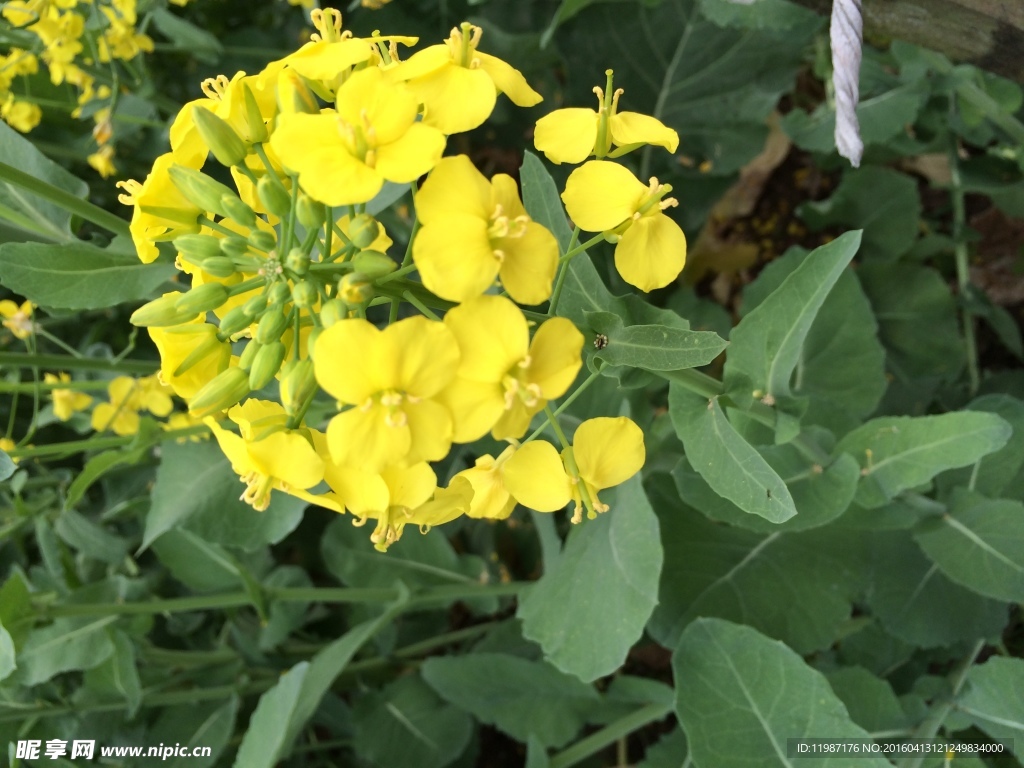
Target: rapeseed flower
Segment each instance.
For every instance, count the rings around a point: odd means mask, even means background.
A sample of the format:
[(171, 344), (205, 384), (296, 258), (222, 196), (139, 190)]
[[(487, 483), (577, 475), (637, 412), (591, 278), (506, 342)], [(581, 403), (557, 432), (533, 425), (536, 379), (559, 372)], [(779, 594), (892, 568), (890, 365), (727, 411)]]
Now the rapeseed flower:
[[(50, 396), (53, 402), (53, 413), (60, 421), (67, 422), (74, 413), (85, 410), (92, 404), (93, 398), (84, 392), (63, 388), (55, 388), (50, 391)], [(48, 373), (44, 373), (44, 382), (52, 384), (65, 383), (70, 382), (70, 375), (62, 372), (58, 375)]]
[(2, 326), (8, 329), (17, 339), (27, 339), (32, 335), (34, 328), (32, 317), (34, 306), (30, 301), (26, 301), (19, 305), (11, 300), (1, 300), (0, 305), (0, 315), (3, 319)]
[(564, 449), (561, 456), (571, 477), (572, 497), (575, 503), (573, 522), (577, 523), (582, 520), (582, 510), (586, 506), (590, 518), (609, 510), (609, 506), (598, 498), (598, 492), (616, 486), (626, 481), (641, 469), (645, 460), (645, 450), (642, 431), (634, 422), (625, 417), (600, 417), (585, 421), (576, 430), (571, 448)]

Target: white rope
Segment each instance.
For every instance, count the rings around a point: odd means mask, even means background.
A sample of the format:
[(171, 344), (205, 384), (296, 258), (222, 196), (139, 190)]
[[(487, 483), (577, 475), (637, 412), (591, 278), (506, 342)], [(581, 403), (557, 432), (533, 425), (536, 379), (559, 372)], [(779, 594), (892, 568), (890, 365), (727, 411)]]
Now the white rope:
[(856, 110), (859, 97), (859, 76), (862, 53), (862, 33), (861, 0), (833, 0), (830, 29), (833, 70), (833, 85), (836, 113), (835, 140), (840, 156), (849, 159), (853, 167), (859, 167), (863, 152), (863, 147)]

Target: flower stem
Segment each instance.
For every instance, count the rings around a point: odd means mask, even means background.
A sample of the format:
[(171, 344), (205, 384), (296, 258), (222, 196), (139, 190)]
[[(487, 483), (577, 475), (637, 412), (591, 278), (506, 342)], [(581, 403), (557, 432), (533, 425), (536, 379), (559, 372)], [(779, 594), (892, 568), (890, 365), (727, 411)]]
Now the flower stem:
[(666, 717), (673, 709), (672, 704), (652, 703), (625, 716), (581, 740), (575, 744), (550, 758), (549, 768), (569, 768), (579, 763), (631, 733), (651, 723)]
[(948, 153), (951, 177), (950, 192), (952, 198), (954, 251), (958, 289), (961, 301), (961, 319), (963, 328), (970, 394), (975, 395), (980, 385), (980, 377), (977, 347), (973, 317), (966, 300), (970, 289), (969, 261), (968, 246), (965, 237), (966, 217), (964, 193), (959, 163), (957, 137), (952, 133)]
[(53, 382), (39, 382), (38, 384), (29, 382), (19, 383), (0, 382), (0, 394), (25, 393), (31, 393), (37, 390), (41, 392), (51, 392), (55, 390), (90, 391), (106, 391), (109, 385), (109, 381), (87, 380), (81, 381)]
[(128, 222), (121, 218), (89, 202), (5, 163), (0, 162), (0, 180), (20, 187), (117, 235), (129, 238), (131, 234)]
[(5, 366), (25, 368), (36, 367), (54, 369), (92, 370), (113, 373), (140, 374), (152, 374), (159, 368), (159, 364), (154, 361), (128, 360), (116, 361), (98, 358), (81, 357), (53, 354), (31, 354), (11, 352), (0, 352), (0, 366)]
[(568, 398), (559, 405), (541, 425), (522, 442), (525, 443), (530, 442), (538, 437), (551, 422), (551, 416), (557, 417), (588, 387), (601, 375), (596, 372), (590, 375)]
[(440, 320), (440, 317), (410, 291), (403, 291), (403, 298), (417, 308), (425, 316), (435, 321)]
[[(8, 454), (13, 458), (37, 458), (55, 456), (62, 456), (80, 452), (121, 447), (130, 445), (138, 438), (134, 435), (119, 436), (93, 437), (81, 440), (50, 444), (46, 445), (12, 449)], [(204, 425), (197, 425), (180, 429), (163, 431), (153, 443), (163, 442), (180, 438), (209, 433), (209, 428)]]

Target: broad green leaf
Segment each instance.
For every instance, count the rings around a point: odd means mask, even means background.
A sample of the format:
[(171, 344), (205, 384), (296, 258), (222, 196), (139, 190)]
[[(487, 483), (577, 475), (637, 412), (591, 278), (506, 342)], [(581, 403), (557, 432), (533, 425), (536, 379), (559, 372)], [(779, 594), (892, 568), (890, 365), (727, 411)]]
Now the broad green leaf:
[(406, 675), (379, 691), (372, 692), (359, 699), (354, 708), (354, 749), (362, 759), (379, 768), (441, 768), (456, 759), (468, 745), (474, 726), (472, 718), (459, 709), (443, 702), (419, 676)]
[(700, 0), (700, 9), (703, 15), (719, 26), (758, 29), (781, 30), (797, 29), (817, 23), (812, 11), (785, 0), (758, 0), (752, 3), (738, 3), (731, 0)]
[(559, 26), (577, 14), (586, 7), (596, 2), (604, 2), (608, 0), (562, 0), (554, 16), (541, 37), (540, 46), (542, 48), (546, 47)]
[(673, 647), (686, 627), (699, 617), (718, 617), (748, 624), (763, 633), (781, 640), (803, 654), (831, 646), (853, 610), (851, 604), (859, 583), (855, 563), (844, 562), (838, 536), (828, 530), (793, 533), (758, 534), (717, 524), (659, 494), (656, 498), (665, 549), (665, 561), (659, 589), (659, 603), (652, 617), (647, 631), (664, 646)]
[(1013, 752), (1019, 760), (1024, 760), (1024, 659), (993, 656), (983, 664), (974, 666), (966, 673), (967, 686), (964, 693), (955, 704), (956, 710), (965, 715), (981, 730), (993, 738), (1013, 739)]
[(589, 714), (595, 710), (601, 699), (593, 687), (559, 671), (546, 662), (535, 662), (508, 655), (488, 653), (472, 653), (467, 655), (452, 657), (437, 657), (427, 660), (421, 670), (424, 679), (441, 698), (472, 715), (481, 722), (493, 725), (521, 743), (534, 736), (544, 747), (560, 748), (580, 732)]
[(990, 497), (999, 497), (1024, 467), (1024, 401), (1007, 395), (994, 394), (981, 396), (966, 406), (967, 410), (993, 413), (998, 415), (1011, 425), (1013, 432), (1008, 442), (1002, 448), (979, 459), (977, 467), (973, 466), (951, 471), (937, 478), (937, 484), (940, 489), (950, 489), (958, 485), (967, 485), (970, 481), (974, 490)]
[(748, 514), (727, 499), (718, 495), (703, 478), (694, 471), (685, 456), (672, 471), (680, 496), (685, 502), (712, 519), (751, 530), (766, 533), (804, 530), (822, 526), (842, 515), (852, 501), (860, 476), (859, 466), (849, 455), (843, 455), (824, 469), (807, 459), (792, 445), (760, 447), (759, 453), (784, 481), (792, 496), (797, 514), (784, 522), (775, 523), (756, 515)]
[(617, 674), (606, 689), (599, 709), (587, 716), (587, 722), (592, 725), (604, 725), (614, 722), (635, 712), (646, 705), (653, 704), (664, 706), (668, 711), (674, 707), (674, 691), (671, 686), (654, 679), (626, 674)]
[(752, 765), (815, 768), (889, 768), (890, 764), (882, 758), (838, 757), (794, 759), (788, 756), (787, 740), (797, 738), (867, 739), (870, 735), (855, 724), (820, 672), (810, 668), (795, 652), (782, 643), (768, 639), (751, 628), (716, 619), (698, 619), (684, 632), (672, 658), (677, 695), (677, 714), (686, 734), (694, 765), (721, 768), (745, 768)]
[[(261, 626), (259, 636), (259, 648), (263, 651), (271, 651), (302, 626), (306, 621), (309, 603), (297, 601), (283, 601), (275, 600), (269, 606), (268, 619), (265, 625)], [(309, 588), (314, 586), (312, 580), (304, 569), (293, 565), (284, 565), (276, 568), (262, 581), (262, 586), (269, 588)]]
[(73, 510), (65, 509), (55, 522), (55, 531), (67, 544), (88, 557), (114, 565), (122, 563), (130, 547), (127, 541)]
[(662, 736), (659, 741), (648, 748), (644, 755), (644, 759), (635, 768), (681, 768), (686, 765), (688, 757), (688, 747), (685, 733), (680, 727), (676, 727), (666, 735)]
[(587, 323), (593, 330), (607, 337), (607, 344), (593, 356), (615, 366), (626, 366), (654, 371), (668, 371), (702, 366), (711, 363), (728, 344), (715, 333), (685, 330), (662, 325), (638, 325), (624, 326), (622, 318), (610, 312), (585, 312)]
[(13, 569), (0, 588), (0, 623), (10, 635), (16, 648), (22, 647), (25, 639), (31, 628), (35, 613), (32, 602), (29, 586), (20, 570)]
[(271, 689), (262, 694), (249, 722), (248, 728), (239, 747), (234, 764), (235, 768), (273, 768), (279, 761), (280, 757), (290, 749), (291, 743), (288, 729), (283, 726), (289, 722), (300, 705), (304, 681), (309, 673), (310, 663), (304, 661), (298, 663), (282, 675)]
[(942, 471), (972, 464), (982, 457), (1000, 449), (1006, 444), (1012, 431), (1010, 425), (995, 414), (971, 411), (963, 411), (932, 416), (910, 417), (885, 417), (873, 419), (847, 435), (836, 447), (834, 456), (844, 452), (855, 456), (862, 468), (862, 479), (855, 498), (859, 505), (870, 508), (883, 505), (899, 493), (925, 484)]
[(269, 509), (259, 512), (238, 499), (242, 488), (227, 459), (213, 440), (205, 443), (165, 443), (152, 496), (152, 506), (147, 516), (142, 548), (147, 548), (163, 533), (181, 525), (211, 542), (240, 548), (249, 551), (280, 541), (298, 525), (307, 503), (279, 492), (273, 492)]
[(878, 620), (870, 620), (839, 641), (837, 658), (847, 665), (855, 665), (863, 667), (879, 677), (885, 677), (908, 661), (916, 651), (916, 646), (905, 642), (886, 632)]
[(637, 475), (616, 489), (609, 500), (611, 510), (574, 528), (554, 569), (545, 573), (520, 602), (517, 614), (523, 622), (523, 635), (541, 645), (547, 660), (561, 670), (588, 682), (613, 672), (623, 663), (631, 647), (640, 637), (657, 601), (657, 584), (662, 565), (662, 552), (658, 531), (658, 522)]
[(122, 630), (115, 630), (110, 633), (113, 644), (113, 651), (109, 657), (98, 666), (86, 671), (84, 676), (85, 688), (91, 695), (96, 695), (102, 701), (124, 701), (129, 719), (134, 716), (141, 702), (142, 693), (141, 684), (136, 664), (135, 650), (130, 638)]
[(135, 256), (98, 248), (83, 242), (54, 245), (31, 243), (8, 243), (0, 246), (0, 278), (6, 287), (25, 296), (37, 305), (62, 309), (98, 309), (147, 298), (164, 282), (177, 273), (173, 264), (160, 262), (144, 264)]
[(62, 672), (73, 670), (84, 670), (97, 666), (110, 656), (114, 648), (108, 627), (119, 619), (117, 615), (96, 618), (58, 618), (51, 625), (35, 630), (29, 634), (21, 651), (17, 658), (19, 682), (28, 686), (37, 685)]
[(374, 198), (367, 203), (365, 212), (370, 215), (374, 216), (390, 207), (404, 196), (409, 190), (409, 185), (385, 180), (384, 184), (381, 189)]
[(134, 435), (130, 445), (116, 450), (104, 451), (90, 458), (74, 479), (68, 489), (64, 504), (65, 509), (73, 508), (84, 496), (89, 488), (108, 473), (122, 465), (139, 463), (143, 458), (150, 455), (153, 444), (158, 442), (163, 428), (152, 419), (145, 419), (141, 422), (139, 431)]
[(993, 500), (958, 489), (947, 514), (927, 520), (918, 526), (914, 538), (929, 558), (953, 581), (985, 596), (1010, 602), (1024, 602), (1024, 503), (1007, 500)]
[(152, 10), (151, 17), (154, 25), (161, 33), (183, 50), (187, 51), (198, 60), (208, 64), (216, 64), (223, 53), (223, 49), (216, 35), (195, 25), (188, 20), (174, 14), (168, 9), (164, 7), (157, 7)]
[[(41, 239), (64, 243), (74, 240), (70, 228), (71, 214), (60, 206), (35, 195), (16, 185), (0, 180), (0, 218), (23, 234), (19, 239)], [(0, 155), (4, 162), (32, 176), (80, 198), (85, 198), (88, 193), (88, 187), (85, 182), (79, 179), (41, 153), (32, 142), (5, 123), (0, 123)]]
[(871, 587), (866, 596), (867, 605), (889, 633), (906, 642), (924, 648), (932, 648), (998, 636), (1008, 620), (1007, 604), (985, 598), (952, 582), (943, 575), (938, 566), (928, 560), (907, 534), (900, 532), (887, 532), (874, 537), (868, 553), (872, 560)]
[(776, 523), (785, 521), (797, 514), (793, 499), (784, 482), (759, 453), (735, 429), (727, 418), (717, 398), (707, 399), (694, 395), (674, 381), (670, 386), (669, 407), (672, 422), (684, 446), (690, 464), (716, 493), (730, 501), (743, 511)]
[[(887, 385), (885, 374), (885, 350), (877, 338), (878, 328), (871, 305), (863, 291), (854, 271), (847, 270), (842, 273), (820, 308), (807, 334), (793, 377), (793, 394), (809, 398), (808, 408), (802, 419), (803, 423), (819, 424), (841, 434), (858, 425), (876, 409)], [(761, 304), (797, 266), (810, 257), (804, 249), (791, 248), (781, 257), (770, 262), (753, 283), (744, 289), (741, 313), (745, 315)]]
[(563, 253), (567, 251), (572, 233), (556, 184), (540, 159), (532, 152), (526, 149), (520, 173), (524, 206), (531, 219), (544, 226), (555, 236)]
[(800, 360), (805, 340), (817, 313), (828, 294), (859, 248), (861, 239), (860, 232), (849, 232), (808, 255), (769, 296), (743, 318), (730, 335), (730, 347), (724, 371), (724, 381), (729, 391), (750, 384), (764, 396), (784, 397), (790, 395), (791, 380)]
[(11, 477), (17, 469), (17, 465), (13, 461), (6, 452), (0, 449), (0, 482), (5, 481)]
[(203, 592), (213, 592), (236, 589), (242, 585), (243, 578), (237, 563), (232, 555), (222, 547), (184, 529), (177, 529), (163, 535), (153, 544), (153, 549), (160, 561), (172, 575), (194, 591)]
[(870, 733), (903, 730), (911, 726), (899, 700), (888, 682), (872, 674), (866, 669), (856, 666), (850, 666), (837, 669), (827, 673), (827, 679), (833, 691), (844, 704), (852, 720)]
[(198, 746), (211, 748), (210, 756), (170, 757), (161, 763), (162, 768), (209, 768), (215, 764), (228, 744), (233, 733), (239, 706), (239, 697), (233, 694), (223, 705), (220, 701), (206, 702), (195, 702), (191, 704), (164, 708), (147, 734), (152, 743), (179, 744), (193, 748)]
[(15, 646), (12, 638), (10, 634), (0, 621), (0, 682), (10, 676), (17, 668)]

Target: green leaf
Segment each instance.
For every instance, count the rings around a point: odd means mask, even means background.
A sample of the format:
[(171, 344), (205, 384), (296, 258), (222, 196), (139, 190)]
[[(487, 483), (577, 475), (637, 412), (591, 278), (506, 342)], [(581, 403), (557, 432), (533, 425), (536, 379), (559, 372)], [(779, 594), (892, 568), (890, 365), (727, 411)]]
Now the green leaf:
[(243, 584), (243, 578), (236, 561), (224, 548), (184, 529), (177, 529), (163, 535), (152, 545), (155, 554), (172, 575), (194, 591), (203, 592), (214, 592), (236, 589)]
[(92, 694), (97, 694), (101, 701), (120, 700), (125, 701), (128, 718), (132, 718), (138, 710), (142, 695), (141, 684), (136, 665), (135, 651), (131, 639), (123, 631), (115, 630), (110, 633), (113, 644), (113, 651), (109, 657), (98, 666), (86, 671), (84, 676), (85, 688)]
[(98, 618), (58, 618), (49, 626), (35, 630), (29, 634), (17, 659), (19, 682), (29, 687), (47, 681), (59, 673), (72, 670), (84, 670), (97, 666), (110, 656), (114, 648), (108, 627), (119, 618), (115, 615)]
[(22, 647), (25, 639), (30, 630), (36, 612), (33, 608), (29, 586), (23, 574), (18, 570), (13, 570), (0, 588), (0, 623), (9, 633), (16, 648)]
[(919, 525), (914, 537), (927, 556), (953, 581), (985, 596), (1010, 602), (1024, 602), (1024, 503), (1007, 500), (990, 500), (959, 488), (946, 515), (930, 519)]
[(11, 675), (17, 668), (15, 646), (12, 638), (10, 634), (0, 621), (0, 683)]
[[(39, 238), (63, 243), (73, 240), (70, 226), (71, 214), (60, 206), (43, 199), (10, 182), (0, 180), (0, 217), (23, 234), (21, 239), (34, 239)], [(0, 122), (0, 156), (11, 166), (53, 186), (84, 199), (88, 193), (87, 184), (41, 153), (32, 142), (4, 123)], [(6, 285), (6, 277), (0, 277)]]
[(956, 703), (956, 710), (964, 714), (981, 730), (993, 738), (1013, 739), (1013, 752), (1019, 760), (1024, 760), (1024, 659), (993, 656), (984, 664), (974, 666), (966, 673), (967, 689)]
[(198, 60), (208, 64), (216, 64), (223, 54), (223, 49), (216, 35), (193, 24), (189, 21), (174, 14), (164, 7), (155, 7), (152, 12), (151, 16), (154, 26), (166, 37), (182, 49), (187, 51)]
[(805, 340), (817, 314), (830, 291), (858, 250), (861, 239), (860, 232), (849, 232), (810, 253), (769, 296), (743, 318), (730, 335), (730, 347), (724, 371), (724, 379), (727, 390), (745, 386), (749, 383), (764, 396), (784, 397), (791, 395), (790, 382), (799, 363)]
[(106, 474), (119, 466), (138, 463), (145, 456), (149, 455), (152, 446), (147, 444), (136, 448), (126, 450), (122, 449), (105, 451), (89, 458), (82, 470), (74, 479), (68, 489), (64, 504), (65, 509), (70, 509), (78, 503), (92, 485)]
[(1007, 605), (985, 598), (952, 582), (943, 575), (938, 566), (928, 560), (908, 535), (901, 532), (887, 532), (876, 536), (867, 550), (873, 561), (872, 585), (866, 597), (868, 607), (889, 633), (906, 642), (924, 648), (931, 648), (998, 636), (1008, 619)]
[(936, 479), (940, 489), (948, 489), (973, 482), (972, 489), (989, 497), (999, 497), (1024, 467), (1024, 402), (1008, 395), (994, 394), (980, 397), (968, 404), (965, 409), (997, 414), (1011, 425), (1013, 432), (1007, 444), (1002, 448), (981, 458), (976, 466), (948, 472)]
[(464, 656), (428, 659), (421, 670), (424, 680), (446, 701), (472, 715), (481, 722), (493, 725), (517, 741), (524, 742), (533, 736), (545, 747), (560, 748), (577, 735), (601, 699), (593, 688), (543, 662), (535, 662), (508, 655), (489, 653), (473, 653)]
[(117, 565), (123, 562), (129, 547), (128, 542), (73, 510), (65, 509), (55, 522), (55, 531), (66, 543), (88, 557), (113, 565)]
[(726, 417), (717, 397), (710, 400), (695, 395), (673, 381), (669, 393), (669, 409), (672, 422), (684, 446), (690, 464), (716, 493), (733, 503), (744, 512), (757, 515), (774, 523), (784, 522), (798, 513), (786, 484), (758, 452), (735, 429)]
[(17, 469), (17, 465), (13, 461), (6, 452), (0, 449), (0, 482), (5, 481), (11, 477)]
[(883, 758), (843, 757), (807, 758), (792, 762), (787, 750), (788, 738), (869, 739), (869, 734), (852, 722), (842, 702), (835, 696), (823, 675), (810, 667), (792, 650), (778, 641), (770, 640), (753, 629), (718, 619), (701, 619), (693, 623), (682, 636), (672, 659), (677, 693), (677, 714), (685, 732), (694, 764), (719, 768), (744, 768), (750, 765), (819, 768), (890, 768)]
[(812, 11), (785, 0), (760, 0), (748, 4), (733, 2), (733, 0), (700, 0), (700, 9), (703, 15), (719, 26), (758, 29), (778, 30), (782, 31), (814, 25), (817, 21)]
[(681, 728), (677, 727), (666, 735), (662, 736), (657, 743), (649, 747), (646, 751), (643, 759), (635, 768), (680, 768), (685, 765), (688, 758), (688, 747), (685, 733)]
[(671, 472), (682, 500), (712, 519), (750, 530), (766, 533), (799, 531), (822, 526), (840, 516), (852, 502), (860, 476), (859, 466), (851, 456), (843, 455), (823, 470), (804, 456), (792, 445), (760, 447), (759, 452), (768, 464), (783, 479), (792, 496), (797, 515), (779, 524), (747, 513), (728, 500), (718, 495), (703, 478), (694, 471), (685, 456)]
[(748, 624), (759, 631), (783, 641), (803, 654), (831, 646), (852, 611), (851, 601), (859, 583), (855, 566), (842, 558), (841, 537), (826, 529), (801, 533), (758, 534), (717, 524), (659, 494), (657, 504), (665, 549), (665, 565), (660, 581), (659, 602), (647, 630), (662, 646), (673, 647), (686, 627), (698, 617), (714, 616)]
[(728, 344), (715, 333), (685, 330), (662, 325), (638, 325), (624, 326), (622, 318), (610, 312), (586, 312), (585, 316), (588, 324), (593, 330), (608, 337), (607, 345), (593, 356), (615, 366), (628, 366), (653, 371), (666, 371), (703, 366), (713, 361)]
[(563, 22), (567, 21), (586, 7), (596, 2), (604, 2), (608, 0), (562, 0), (554, 16), (542, 35), (540, 42), (540, 48), (546, 48), (557, 29)]
[(631, 647), (640, 637), (657, 601), (657, 584), (663, 561), (657, 520), (637, 475), (616, 489), (607, 512), (574, 528), (554, 569), (545, 573), (520, 602), (517, 614), (523, 622), (523, 635), (541, 645), (547, 660), (561, 670), (588, 682), (613, 672), (623, 663)]
[(380, 691), (364, 695), (354, 706), (354, 749), (363, 760), (379, 768), (441, 768), (456, 759), (468, 745), (473, 731), (473, 719), (459, 709), (443, 702), (419, 676), (408, 675), (400, 678)]
[(865, 669), (857, 666), (841, 667), (828, 673), (827, 678), (831, 688), (844, 704), (852, 720), (870, 733), (903, 730), (912, 726), (892, 688), (888, 682), (875, 676)]
[(881, 506), (900, 493), (925, 484), (942, 471), (972, 464), (982, 457), (1000, 449), (1006, 444), (1012, 431), (1011, 426), (997, 415), (983, 412), (963, 411), (932, 416), (910, 417), (885, 417), (873, 419), (847, 435), (836, 447), (834, 455), (845, 452), (855, 456), (862, 468), (862, 479), (855, 498), (859, 505), (869, 508)]
[(134, 256), (100, 248), (81, 242), (53, 245), (34, 243), (7, 243), (0, 246), (0, 278), (6, 287), (25, 296), (37, 305), (62, 309), (98, 309), (147, 298), (164, 282), (177, 273), (173, 263), (156, 262), (145, 265)]
[(272, 493), (270, 508), (259, 513), (238, 498), (242, 487), (228, 460), (214, 441), (202, 443), (165, 443), (152, 494), (152, 505), (146, 519), (142, 549), (148, 548), (160, 535), (176, 527), (183, 526), (209, 541), (252, 551), (265, 545), (279, 542), (298, 525), (307, 503), (282, 493)]
[(562, 253), (567, 252), (572, 233), (556, 184), (540, 159), (531, 151), (525, 149), (520, 174), (524, 206), (531, 219), (547, 228), (557, 239)]
[(162, 768), (209, 768), (215, 764), (228, 744), (233, 733), (239, 705), (239, 696), (231, 695), (223, 705), (219, 701), (209, 702), (198, 701), (187, 705), (165, 707), (147, 735), (152, 743), (179, 744), (193, 749), (197, 747), (208, 747), (212, 751), (209, 756), (172, 757), (161, 763)]

